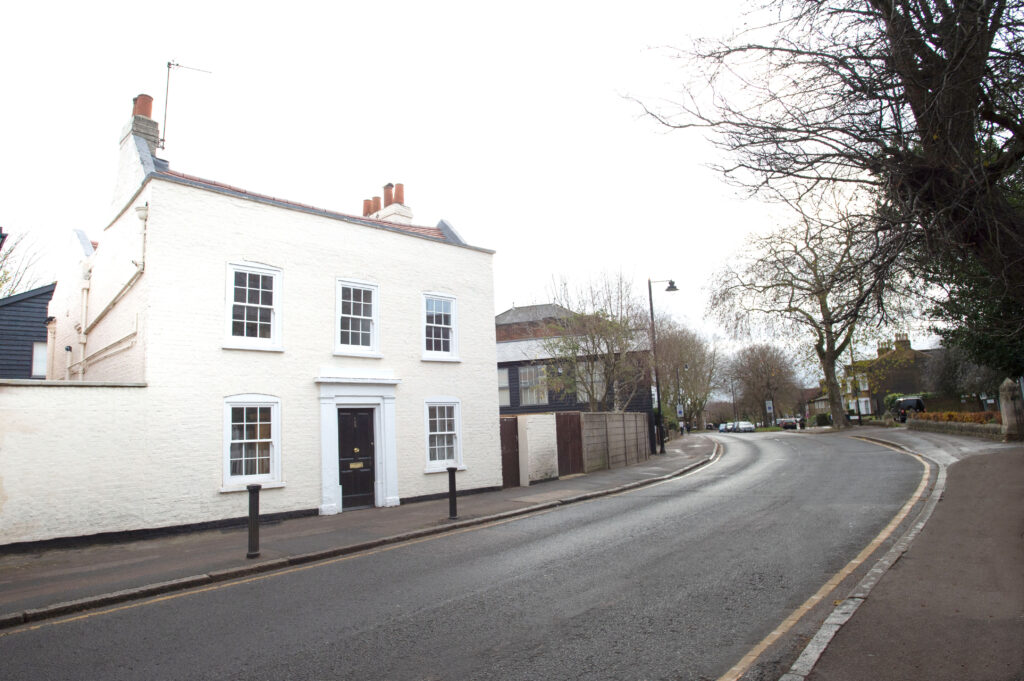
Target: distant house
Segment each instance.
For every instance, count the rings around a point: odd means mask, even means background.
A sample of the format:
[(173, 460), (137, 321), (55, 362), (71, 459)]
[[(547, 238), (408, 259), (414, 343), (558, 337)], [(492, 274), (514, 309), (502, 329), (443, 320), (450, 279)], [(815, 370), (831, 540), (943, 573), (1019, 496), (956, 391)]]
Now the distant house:
[(47, 309), (57, 283), (51, 284), (0, 299), (0, 379), (45, 379), (47, 372)]
[[(549, 385), (549, 372), (558, 372), (559, 368), (544, 341), (563, 332), (559, 324), (573, 315), (569, 310), (553, 303), (510, 308), (495, 317), (495, 331), (497, 342), (499, 408), (502, 415), (565, 411), (589, 411), (589, 397), (579, 392), (570, 394), (553, 388)], [(624, 411), (651, 413), (653, 406), (649, 380), (644, 380), (644, 386), (631, 397)]]
[(928, 352), (913, 349), (907, 334), (896, 334), (893, 346), (885, 344), (878, 346), (876, 358), (856, 361), (846, 366), (842, 387), (844, 391), (844, 403), (851, 415), (876, 416), (885, 414), (884, 398), (890, 393), (913, 394), (922, 392), (925, 388), (924, 376), (930, 357)]

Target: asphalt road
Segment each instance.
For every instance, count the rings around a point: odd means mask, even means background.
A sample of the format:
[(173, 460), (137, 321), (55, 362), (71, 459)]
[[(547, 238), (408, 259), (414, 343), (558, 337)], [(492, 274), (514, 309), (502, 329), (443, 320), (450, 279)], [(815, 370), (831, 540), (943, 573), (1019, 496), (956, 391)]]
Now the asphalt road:
[[(775, 433), (720, 436), (727, 448), (722, 459), (694, 474), (639, 490), (513, 520), (230, 583), (221, 584), (0, 634), (0, 679), (718, 679), (848, 563), (886, 526), (917, 488), (925, 469), (912, 457), (845, 437)], [(811, 611), (750, 669), (746, 678), (776, 678), (825, 614)]]

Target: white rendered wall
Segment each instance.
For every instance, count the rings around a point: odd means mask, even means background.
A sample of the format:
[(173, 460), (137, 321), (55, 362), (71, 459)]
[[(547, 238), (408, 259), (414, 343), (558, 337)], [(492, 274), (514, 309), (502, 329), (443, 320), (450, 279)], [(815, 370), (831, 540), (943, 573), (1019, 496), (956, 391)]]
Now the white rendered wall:
[[(84, 380), (145, 381), (147, 388), (3, 387), (0, 391), (0, 511), (5, 519), (0, 543), (221, 520), (246, 515), (246, 494), (223, 491), (224, 397), (247, 393), (271, 394), (281, 400), (281, 466), (284, 485), (261, 493), (261, 512), (269, 513), (320, 508), (324, 474), (319, 375), (373, 374), (394, 376), (394, 475), (400, 500), (447, 491), (447, 476), (427, 472), (425, 400), (441, 396), (458, 398), (461, 406), (461, 444), (464, 468), (458, 474), (459, 489), (501, 486), (491, 254), (153, 179), (104, 234), (93, 260), (88, 318), (92, 320), (130, 278), (141, 255), (141, 224), (133, 207), (149, 203), (144, 273), (88, 337), (87, 354), (139, 327), (131, 348), (88, 367)], [(279, 296), (284, 350), (280, 352), (225, 349), (227, 262), (261, 262), (281, 269)], [(381, 358), (334, 356), (335, 282), (339, 276), (379, 285)], [(423, 292), (451, 295), (457, 299), (458, 362), (423, 361)], [(78, 282), (60, 282), (50, 313), (58, 318), (56, 344), (74, 346), (77, 361)], [(63, 378), (62, 352), (57, 352), (54, 378)]]
[(147, 425), (150, 412), (145, 388), (52, 387), (3, 385), (0, 390), (0, 544), (178, 524), (193, 514), (172, 502), (185, 492), (158, 473), (170, 463), (152, 457)]
[(556, 417), (552, 412), (543, 414), (518, 415), (519, 454), (521, 461), (524, 457), (528, 463), (528, 478), (531, 483), (558, 477)]
[[(225, 396), (244, 393), (272, 394), (281, 400), (283, 489), (265, 492), (266, 511), (317, 508), (321, 500), (321, 417), (317, 376), (324, 372), (387, 374), (400, 381), (395, 388), (395, 406), (398, 497), (409, 498), (447, 491), (445, 474), (426, 474), (425, 399), (451, 395), (461, 400), (463, 470), (457, 476), (461, 489), (501, 486), (491, 254), (158, 181), (151, 185), (146, 273), (148, 300), (146, 379), (155, 404), (165, 405), (175, 426), (166, 431), (169, 443), (190, 448), (185, 474), (196, 493), (201, 516), (231, 517), (235, 494), (221, 492), (222, 404)], [(280, 290), (283, 352), (224, 349), (227, 262), (259, 262), (281, 269)], [(339, 276), (378, 284), (381, 309), (381, 358), (334, 356), (335, 282)], [(423, 291), (456, 296), (460, 362), (431, 362), (422, 360)]]

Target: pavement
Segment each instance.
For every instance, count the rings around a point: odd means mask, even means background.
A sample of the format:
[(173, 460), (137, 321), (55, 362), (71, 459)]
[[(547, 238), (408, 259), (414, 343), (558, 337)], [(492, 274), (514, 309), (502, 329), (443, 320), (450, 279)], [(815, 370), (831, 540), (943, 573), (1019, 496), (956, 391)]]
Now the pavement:
[[(918, 525), (911, 529), (895, 556), (870, 556), (869, 562), (877, 561), (871, 586), (859, 585), (845, 600), (842, 593), (832, 614), (783, 679), (787, 681), (915, 681), (1024, 681), (1024, 446), (973, 446), (970, 456), (941, 462), (940, 483)], [(666, 453), (632, 466), (503, 490), (458, 496), (458, 519), (450, 519), (447, 499), (260, 524), (260, 557), (247, 559), (248, 530), (243, 526), (114, 542), (54, 546), (46, 543), (13, 552), (0, 548), (0, 630), (86, 610), (264, 572), (547, 509), (658, 482), (694, 470), (708, 463), (721, 449), (710, 436), (695, 433), (670, 441)], [(901, 430), (879, 430), (878, 439), (898, 441)]]

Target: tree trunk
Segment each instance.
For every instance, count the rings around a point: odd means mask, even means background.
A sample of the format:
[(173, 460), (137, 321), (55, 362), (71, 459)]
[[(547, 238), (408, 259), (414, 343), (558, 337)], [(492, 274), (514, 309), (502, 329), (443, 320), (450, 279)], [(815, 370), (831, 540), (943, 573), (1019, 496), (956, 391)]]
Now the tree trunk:
[(826, 388), (828, 395), (833, 428), (838, 429), (846, 428), (845, 411), (842, 401), (842, 396), (835, 370), (836, 360), (837, 358), (835, 354), (827, 352), (819, 356), (821, 361), (826, 383)]

